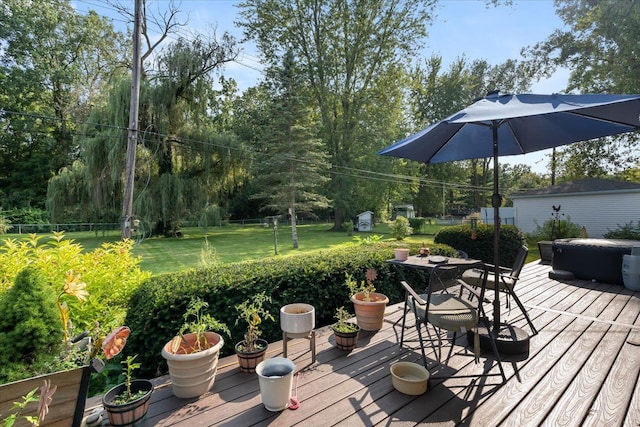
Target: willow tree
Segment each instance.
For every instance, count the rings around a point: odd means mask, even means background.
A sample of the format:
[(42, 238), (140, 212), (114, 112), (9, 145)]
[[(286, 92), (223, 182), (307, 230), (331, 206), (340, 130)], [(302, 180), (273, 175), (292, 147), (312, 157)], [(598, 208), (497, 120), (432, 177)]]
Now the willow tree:
[(155, 231), (159, 233), (174, 233), (185, 214), (208, 209), (212, 202), (216, 202), (222, 188), (234, 179), (234, 173), (240, 173), (241, 158), (235, 150), (239, 148), (234, 137), (219, 135), (214, 128), (211, 107), (218, 93), (214, 88), (216, 82), (213, 78), (223, 65), (236, 57), (237, 52), (234, 39), (225, 34), (220, 43), (214, 38), (197, 37), (190, 40), (181, 38), (162, 53), (157, 59), (157, 70), (150, 78), (150, 90), (148, 103), (141, 105), (145, 112), (141, 118), (140, 129), (146, 129), (157, 166), (157, 190), (145, 204), (145, 211), (155, 211)]
[[(238, 143), (235, 137), (218, 133), (219, 126), (214, 124), (214, 110), (219, 93), (215, 88), (215, 77), (225, 63), (233, 59), (237, 53), (234, 39), (226, 34), (219, 40), (201, 35), (188, 40), (181, 37), (156, 55), (155, 66), (145, 72), (141, 82), (139, 131), (140, 139), (137, 149), (136, 179), (134, 194), (134, 218), (143, 219), (146, 226), (164, 234), (175, 233), (184, 219), (199, 220), (213, 210), (229, 192), (228, 190), (243, 173), (242, 157), (237, 154)], [(126, 131), (130, 95), (127, 89), (130, 81), (128, 77), (115, 82), (103, 108), (97, 108), (85, 130), (81, 153), (84, 168), (76, 167), (75, 177), (83, 181), (88, 201), (95, 209), (80, 211), (93, 213), (92, 220), (105, 219), (110, 216), (117, 222), (118, 214), (113, 209), (114, 205), (121, 206), (122, 182), (125, 165)], [(54, 187), (65, 180), (53, 178), (49, 189), (52, 196), (63, 193)], [(51, 200), (51, 206), (64, 204), (64, 199)]]
[(435, 1), (399, 0), (356, 1), (352, 0), (303, 0), (292, 2), (285, 0), (246, 0), (239, 4), (242, 26), (247, 37), (255, 40), (266, 61), (274, 66), (289, 48), (299, 60), (307, 83), (311, 89), (313, 106), (318, 109), (321, 127), (319, 135), (329, 156), (333, 171), (327, 194), (333, 201), (335, 217), (334, 228), (341, 229), (342, 222), (354, 213), (354, 209), (361, 208), (363, 194), (378, 194), (383, 197), (384, 191), (366, 191), (362, 184), (372, 185), (368, 182), (354, 178), (355, 171), (377, 169), (383, 160), (376, 158), (376, 152), (401, 135), (403, 70), (413, 57), (426, 34), (426, 28), (432, 18), (430, 13)]

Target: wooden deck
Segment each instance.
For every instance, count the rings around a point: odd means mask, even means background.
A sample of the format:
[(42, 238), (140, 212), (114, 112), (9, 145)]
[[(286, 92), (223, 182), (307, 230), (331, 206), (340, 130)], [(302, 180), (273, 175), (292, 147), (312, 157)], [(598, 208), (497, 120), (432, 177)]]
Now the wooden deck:
[[(525, 266), (516, 289), (539, 332), (530, 342), (530, 355), (520, 360), (502, 361), (509, 381), (502, 385), (500, 376), (480, 377), (484, 371), (499, 372), (490, 354), (483, 354), (476, 365), (471, 351), (465, 349), (466, 337), (459, 338), (453, 355), (446, 364), (436, 366), (433, 351), (428, 347), (429, 368), (433, 376), (452, 376), (447, 379), (431, 379), (428, 392), (420, 396), (403, 395), (392, 387), (389, 366), (398, 359), (421, 363), (420, 350), (398, 347), (399, 326), (392, 325), (402, 314), (402, 305), (389, 306), (383, 329), (375, 333), (362, 333), (356, 350), (347, 354), (335, 348), (332, 333), (326, 328), (316, 331), (317, 362), (312, 366), (308, 340), (292, 340), (287, 348), (299, 371), (298, 398), (301, 403), (298, 409), (272, 413), (263, 408), (256, 375), (239, 373), (234, 356), (220, 360), (219, 370), (213, 390), (197, 399), (180, 399), (173, 397), (168, 377), (159, 378), (144, 425), (197, 427), (217, 425), (236, 426), (263, 425), (285, 426), (380, 425), (409, 425), (522, 426), (540, 425), (561, 426), (640, 426), (640, 292), (632, 292), (619, 285), (609, 285), (580, 280), (562, 282), (548, 279), (549, 266), (534, 262)], [(510, 310), (503, 308), (505, 320), (529, 330), (515, 305)], [(282, 356), (282, 342), (271, 344), (267, 357)], [(88, 400), (87, 411), (100, 403), (96, 398)], [(406, 330), (410, 339), (417, 336), (414, 327)]]

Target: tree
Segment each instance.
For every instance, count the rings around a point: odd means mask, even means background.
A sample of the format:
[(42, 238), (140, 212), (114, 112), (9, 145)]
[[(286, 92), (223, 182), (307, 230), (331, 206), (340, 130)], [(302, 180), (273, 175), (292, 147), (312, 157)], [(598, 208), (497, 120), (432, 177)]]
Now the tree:
[[(550, 75), (559, 67), (569, 68), (571, 73), (567, 90), (585, 93), (640, 93), (640, 70), (637, 53), (640, 36), (640, 3), (633, 1), (604, 0), (595, 2), (590, 0), (557, 0), (556, 5), (557, 13), (568, 27), (567, 31), (557, 30), (546, 40), (524, 50), (523, 54), (528, 58), (531, 69), (539, 75)], [(626, 135), (573, 144), (557, 152), (559, 162), (558, 167), (564, 180), (607, 175), (617, 173), (636, 164), (640, 158), (636, 147), (638, 135)]]
[(4, 107), (0, 114), (4, 129), (0, 138), (0, 151), (2, 203), (5, 207), (20, 206), (44, 206), (47, 182), (51, 175), (74, 160), (78, 151), (75, 135), (78, 124), (86, 120), (93, 105), (100, 103), (98, 93), (114, 73), (118, 73), (122, 64), (122, 55), (128, 52), (121, 34), (114, 31), (110, 23), (93, 12), (84, 16), (77, 14), (68, 0), (57, 0), (41, 3), (36, 8), (30, 0), (7, 0), (3, 2), (3, 18), (0, 27), (0, 38), (3, 48), (0, 52), (0, 104)]
[[(321, 127), (319, 134), (331, 161), (333, 171), (327, 192), (333, 200), (334, 230), (341, 230), (342, 222), (350, 216), (358, 206), (355, 202), (361, 194), (372, 193), (362, 191), (361, 181), (353, 178), (353, 169), (368, 170), (381, 162), (374, 154), (401, 134), (403, 70), (403, 65), (409, 63), (426, 33), (426, 28), (432, 17), (430, 13), (435, 1), (400, 0), (381, 0), (365, 2), (346, 0), (303, 0), (293, 3), (287, 0), (247, 0), (239, 4), (241, 18), (239, 25), (244, 28), (247, 38), (255, 40), (266, 61), (275, 65), (282, 53), (290, 49), (299, 60), (314, 100), (313, 106), (318, 109)], [(376, 191), (380, 204), (384, 199), (384, 192)]]
[(256, 164), (255, 173), (255, 185), (260, 189), (252, 198), (265, 200), (262, 209), (275, 211), (279, 214), (289, 214), (291, 221), (293, 247), (298, 249), (298, 242), (296, 222), (298, 214), (314, 215), (314, 209), (328, 207), (329, 203), (328, 199), (316, 191), (327, 178), (322, 174), (327, 167), (326, 156), (322, 150), (321, 141), (314, 137), (317, 133), (314, 128), (312, 109), (308, 107), (302, 77), (296, 66), (293, 53), (289, 51), (284, 56), (282, 66), (269, 72), (269, 78), (274, 96), (269, 111), (270, 119), (260, 143), (264, 147)]
[[(218, 121), (221, 102), (237, 86), (231, 81), (223, 81), (223, 91), (215, 90), (214, 76), (237, 55), (235, 39), (225, 32), (219, 40), (213, 34), (198, 34), (188, 39), (181, 37), (164, 47), (152, 42), (147, 19), (162, 23), (161, 39), (179, 27), (177, 9), (171, 7), (168, 15), (159, 20), (145, 15), (144, 38), (147, 42), (145, 70), (141, 83), (139, 132), (134, 199), (134, 216), (158, 234), (175, 234), (183, 220), (189, 219), (206, 224), (212, 217), (220, 215), (220, 207), (244, 173), (243, 157), (236, 154), (241, 147), (237, 138), (221, 131), (230, 126), (223, 121)], [(130, 95), (130, 78), (113, 79), (107, 100), (92, 112), (91, 119), (84, 128), (79, 152), (81, 162), (64, 170), (50, 181), (48, 205), (55, 216), (69, 212), (80, 214), (84, 220), (119, 222), (125, 158), (126, 136)]]

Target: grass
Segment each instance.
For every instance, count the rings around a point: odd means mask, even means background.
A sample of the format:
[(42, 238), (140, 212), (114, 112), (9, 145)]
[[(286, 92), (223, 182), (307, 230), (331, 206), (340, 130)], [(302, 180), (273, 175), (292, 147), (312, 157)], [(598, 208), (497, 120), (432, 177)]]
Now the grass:
[[(202, 253), (208, 243), (214, 254), (213, 258), (219, 262), (226, 263), (244, 260), (251, 260), (275, 256), (287, 256), (308, 253), (322, 249), (338, 247), (355, 241), (353, 236), (348, 236), (346, 232), (330, 232), (331, 223), (297, 226), (299, 249), (293, 248), (290, 226), (279, 226), (277, 232), (277, 255), (273, 229), (259, 226), (239, 226), (233, 225), (210, 228), (206, 234), (200, 229), (184, 229), (182, 238), (166, 238), (162, 237), (146, 239), (135, 246), (134, 253), (142, 257), (142, 268), (153, 272), (154, 274), (181, 270), (199, 265)], [(394, 240), (385, 226), (381, 226), (373, 233), (353, 233), (363, 239), (375, 235), (381, 235), (383, 240)], [(433, 237), (423, 236), (413, 236), (407, 241), (414, 242), (433, 242)]]
[[(206, 233), (200, 228), (183, 228), (183, 237), (155, 237), (138, 240), (133, 251), (134, 255), (141, 257), (141, 269), (157, 274), (179, 271), (198, 266), (203, 255), (209, 247), (210, 259), (223, 263), (257, 259), (275, 256), (286, 256), (308, 253), (318, 250), (341, 246), (353, 242), (358, 238), (363, 239), (376, 235), (387, 241), (395, 241), (385, 224), (377, 225), (374, 232), (354, 232), (354, 236), (350, 236), (345, 232), (337, 232), (329, 231), (333, 224), (325, 224), (301, 225), (297, 227), (299, 244), (299, 249), (292, 248), (291, 227), (279, 225), (277, 232), (277, 255), (275, 254), (274, 233), (272, 228), (266, 228), (259, 225), (228, 225), (220, 227), (210, 227)], [(120, 231), (108, 231), (97, 235), (93, 232), (82, 232), (66, 233), (66, 237), (80, 243), (87, 252), (99, 247), (104, 242), (116, 241), (120, 239)], [(440, 229), (437, 225), (421, 230), (430, 234), (407, 237), (406, 242), (433, 244), (433, 235)], [(537, 243), (528, 242), (529, 252), (527, 263), (539, 258)], [(6, 235), (1, 238), (21, 238), (25, 235)]]

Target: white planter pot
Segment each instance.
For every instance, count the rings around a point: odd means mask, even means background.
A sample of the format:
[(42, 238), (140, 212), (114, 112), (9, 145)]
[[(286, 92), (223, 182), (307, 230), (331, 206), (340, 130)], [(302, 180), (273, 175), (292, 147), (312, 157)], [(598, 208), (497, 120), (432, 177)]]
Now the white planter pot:
[(167, 361), (169, 372), (172, 382), (172, 388), (175, 396), (181, 398), (188, 398), (197, 397), (207, 392), (213, 387), (217, 370), (218, 358), (220, 350), (224, 344), (224, 340), (219, 334), (212, 332), (205, 333), (207, 341), (215, 345), (205, 350), (197, 352), (189, 352), (190, 348), (193, 348), (195, 341), (195, 334), (185, 334), (184, 337), (187, 343), (180, 348), (177, 353), (170, 352), (172, 342), (168, 342), (162, 349), (162, 355)]
[(287, 408), (290, 403), (291, 391), (295, 366), (294, 362), (287, 358), (275, 357), (264, 361), (258, 364), (256, 368), (256, 372), (259, 378), (259, 384), (262, 400), (264, 405), (267, 410), (275, 412), (281, 411)]
[(308, 336), (315, 327), (315, 309), (312, 305), (304, 303), (293, 303), (281, 307), (280, 312), (280, 323), (282, 331), (287, 333), (288, 338), (303, 338)]

